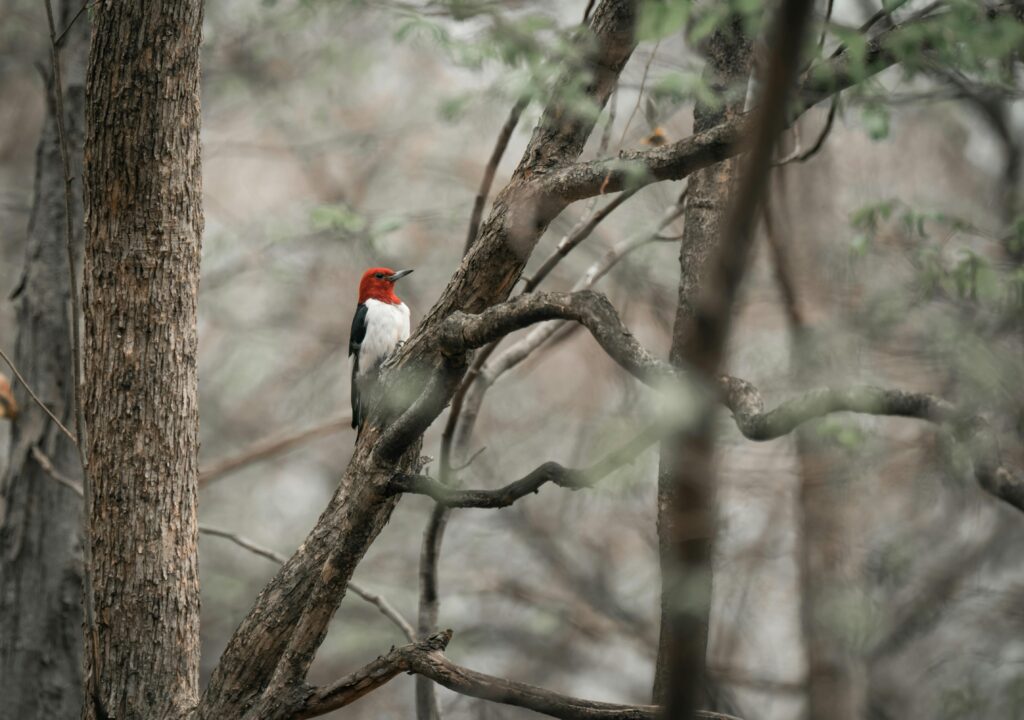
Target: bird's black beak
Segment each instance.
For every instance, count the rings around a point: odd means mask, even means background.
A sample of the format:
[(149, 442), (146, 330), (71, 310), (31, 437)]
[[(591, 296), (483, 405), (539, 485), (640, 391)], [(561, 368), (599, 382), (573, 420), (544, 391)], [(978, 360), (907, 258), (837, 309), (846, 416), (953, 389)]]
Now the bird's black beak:
[(394, 282), (412, 273), (414, 269), (408, 269), (404, 270), (398, 271), (391, 275), (386, 277), (387, 280)]

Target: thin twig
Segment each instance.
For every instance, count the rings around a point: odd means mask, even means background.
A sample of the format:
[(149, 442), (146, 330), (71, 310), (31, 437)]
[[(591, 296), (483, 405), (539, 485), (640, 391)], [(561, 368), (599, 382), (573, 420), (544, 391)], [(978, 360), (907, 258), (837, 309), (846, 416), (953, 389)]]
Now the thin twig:
[(289, 451), (301, 445), (316, 439), (349, 430), (351, 423), (351, 416), (347, 414), (332, 419), (318, 425), (280, 437), (264, 439), (256, 442), (236, 455), (215, 462), (200, 470), (199, 483), (201, 487), (220, 479), (249, 465), (260, 462)]
[(527, 97), (523, 97), (515, 103), (500, 131), (476, 195), (465, 242), (463, 254), (468, 253), (476, 238), (478, 233), (487, 197), (489, 193), (498, 167), (521, 115), (530, 101)]
[[(358, 596), (377, 607), (379, 611), (396, 625), (410, 642), (416, 642), (416, 635), (411, 625), (393, 605), (384, 597), (365, 588), (355, 581), (350, 581), (348, 588)], [(282, 565), (287, 562), (287, 558), (282, 554), (261, 545), (252, 540), (233, 532), (205, 524), (199, 523), (199, 533), (228, 540), (242, 548), (271, 561)]]
[(28, 384), (25, 379), (9, 357), (3, 350), (0, 350), (0, 356), (10, 368), (13, 373), (22, 384), (34, 402), (55, 422), (58, 427), (70, 440), (76, 447), (79, 445), (75, 436), (56, 416), (36, 394)]
[(659, 439), (655, 427), (644, 430), (623, 446), (615, 450), (588, 468), (580, 470), (565, 467), (555, 462), (546, 462), (523, 477), (501, 488), (493, 490), (467, 490), (453, 489), (425, 475), (398, 475), (393, 479), (389, 489), (395, 493), (408, 493), (428, 495), (440, 506), (466, 508), (500, 508), (507, 507), (526, 495), (537, 493), (542, 486), (547, 483), (574, 490), (590, 487), (619, 468), (633, 461), (645, 450)]
[(645, 87), (651, 65), (657, 53), (661, 40), (659, 39), (654, 46), (648, 59), (645, 64), (641, 80), (636, 103), (626, 123), (619, 140), (619, 148), (623, 146), (627, 134), (633, 120), (643, 100)]
[(81, 15), (86, 11), (90, 4), (87, 0), (78, 11), (61, 33), (56, 38), (53, 44), (57, 47), (61, 47), (64, 39), (67, 34), (72, 28)]
[[(53, 77), (52, 82), (55, 103), (56, 121), (64, 179), (65, 209), (65, 235), (70, 287), (71, 311), (71, 356), (73, 367), (72, 403), (76, 420), (76, 444), (81, 464), (83, 496), (84, 501), (83, 580), (85, 619), (91, 645), (93, 672), (99, 673), (99, 642), (93, 598), (91, 530), (92, 498), (88, 459), (85, 436), (87, 432), (81, 398), (83, 386), (82, 381), (82, 352), (79, 322), (81, 312), (74, 256), (72, 218), (72, 180), (64, 119), (63, 86), (58, 53), (58, 39), (56, 33), (51, 1), (45, 0), (50, 42), (50, 53)], [(101, 716), (106, 715), (99, 694), (99, 680), (93, 683), (93, 699)]]
[(599, 224), (633, 195), (634, 191), (626, 190), (615, 197), (608, 203), (579, 224), (567, 235), (560, 241), (555, 250), (526, 282), (522, 293), (532, 292), (541, 283), (560, 261), (566, 257), (571, 251), (590, 236)]
[(57, 470), (52, 461), (36, 444), (31, 447), (31, 453), (33, 457), (42, 469), (54, 480), (75, 492), (80, 497), (84, 496), (82, 485)]

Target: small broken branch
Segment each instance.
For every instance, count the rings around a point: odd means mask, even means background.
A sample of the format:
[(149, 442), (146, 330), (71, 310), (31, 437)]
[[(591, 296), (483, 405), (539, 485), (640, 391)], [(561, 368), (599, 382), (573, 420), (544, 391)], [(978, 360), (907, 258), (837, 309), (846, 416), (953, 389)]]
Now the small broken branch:
[(298, 720), (319, 716), (348, 705), (385, 684), (400, 673), (412, 671), (414, 657), (435, 653), (439, 654), (447, 646), (452, 634), (451, 630), (436, 634), (421, 642), (392, 649), (386, 656), (380, 657), (355, 672), (345, 676), (328, 686), (321, 688), (310, 688), (308, 697), (293, 716)]

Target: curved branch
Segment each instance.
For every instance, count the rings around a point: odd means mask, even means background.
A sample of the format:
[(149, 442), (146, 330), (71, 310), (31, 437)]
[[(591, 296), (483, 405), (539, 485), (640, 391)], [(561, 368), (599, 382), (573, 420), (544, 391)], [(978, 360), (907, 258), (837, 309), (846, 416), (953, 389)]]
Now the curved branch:
[(412, 671), (414, 659), (420, 656), (434, 653), (438, 654), (447, 646), (452, 634), (451, 630), (436, 634), (421, 642), (392, 649), (387, 655), (378, 658), (355, 672), (341, 678), (330, 685), (320, 688), (305, 688), (306, 697), (299, 708), (292, 716), (297, 719), (316, 717), (348, 705), (385, 684), (400, 673)]
[(802, 423), (836, 412), (851, 412), (870, 415), (915, 418), (949, 428), (955, 439), (965, 447), (973, 463), (975, 478), (983, 490), (1024, 512), (1024, 474), (1003, 464), (994, 431), (982, 417), (963, 412), (948, 401), (928, 393), (915, 393), (869, 386), (857, 386), (843, 389), (825, 388), (814, 389), (789, 400), (766, 413), (760, 392), (750, 382), (734, 377), (720, 376), (719, 383), (722, 401), (732, 412), (738, 428), (746, 438), (757, 441), (767, 441), (787, 435)]
[[(542, 688), (477, 672), (460, 666), (452, 662), (440, 652), (414, 652), (409, 655), (409, 670), (427, 677), (457, 693), (495, 702), (524, 708), (562, 720), (653, 720), (661, 717), (660, 708), (652, 705), (628, 705), (600, 702), (565, 695)], [(698, 711), (697, 716), (703, 720), (738, 720), (732, 716), (708, 711)]]
[(618, 468), (632, 461), (658, 439), (653, 427), (641, 433), (624, 446), (616, 450), (589, 468), (582, 470), (567, 468), (556, 462), (546, 462), (523, 477), (499, 489), (491, 490), (465, 490), (452, 488), (428, 476), (399, 474), (393, 478), (389, 488), (391, 492), (419, 494), (430, 496), (442, 507), (475, 508), (501, 508), (509, 506), (522, 497), (535, 493), (547, 482), (561, 487), (576, 490), (592, 486)]
[(345, 414), (315, 426), (281, 436), (257, 441), (236, 455), (212, 463), (200, 469), (199, 482), (201, 487), (220, 479), (249, 465), (267, 460), (275, 456), (289, 451), (307, 442), (337, 433), (348, 431), (351, 426), (351, 415)]
[(512, 332), (542, 321), (559, 319), (576, 321), (586, 327), (610, 357), (646, 384), (663, 377), (676, 377), (676, 372), (667, 364), (657, 359), (641, 345), (623, 324), (611, 302), (602, 293), (587, 290), (571, 293), (559, 292), (537, 293), (520, 296), (508, 302), (497, 304), (477, 315), (455, 312), (440, 325), (438, 341), (442, 351), (446, 356), (459, 356), (470, 350), (487, 344)]
[[(448, 630), (432, 636), (424, 641), (396, 648), (356, 671), (325, 687), (301, 686), (293, 690), (295, 697), (289, 698), (287, 689), (276, 701), (276, 706), (291, 705), (296, 708), (289, 715), (299, 720), (319, 716), (345, 706), (382, 686), (402, 672), (411, 672), (426, 677), (460, 694), (509, 705), (521, 707), (562, 720), (653, 720), (659, 717), (659, 708), (651, 705), (626, 705), (593, 701), (565, 695), (534, 686), (474, 671), (453, 663), (442, 652), (450, 642), (452, 631)], [(733, 716), (701, 710), (696, 716), (702, 720), (739, 720)]]

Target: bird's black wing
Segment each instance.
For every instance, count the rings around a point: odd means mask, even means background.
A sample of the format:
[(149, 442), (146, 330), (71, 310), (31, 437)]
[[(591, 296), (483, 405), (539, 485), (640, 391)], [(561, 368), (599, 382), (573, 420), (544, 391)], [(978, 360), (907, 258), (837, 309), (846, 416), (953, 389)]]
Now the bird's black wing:
[(367, 331), (367, 306), (359, 303), (354, 316), (350, 333), (349, 350), (352, 367), (351, 386), (352, 428), (358, 428), (362, 422), (362, 408), (360, 401), (357, 379), (357, 375), (359, 371), (359, 353), (361, 345)]

